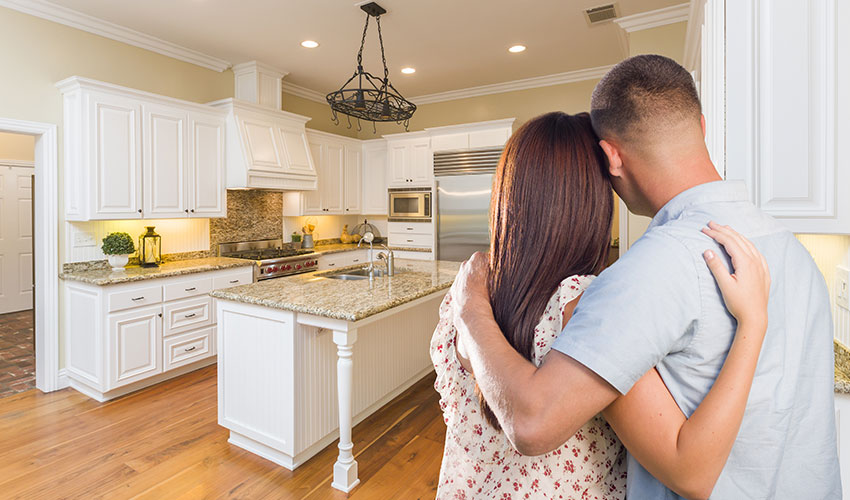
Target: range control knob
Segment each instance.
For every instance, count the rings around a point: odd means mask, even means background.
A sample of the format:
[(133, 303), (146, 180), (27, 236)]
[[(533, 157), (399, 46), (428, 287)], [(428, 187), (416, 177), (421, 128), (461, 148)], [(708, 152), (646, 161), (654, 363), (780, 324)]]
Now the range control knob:
[(275, 266), (271, 266), (267, 268), (269, 273), (273, 273), (273, 272), (277, 271), (277, 267)]
[(296, 265), (296, 270), (299, 270), (303, 267), (300, 264), (298, 265)]

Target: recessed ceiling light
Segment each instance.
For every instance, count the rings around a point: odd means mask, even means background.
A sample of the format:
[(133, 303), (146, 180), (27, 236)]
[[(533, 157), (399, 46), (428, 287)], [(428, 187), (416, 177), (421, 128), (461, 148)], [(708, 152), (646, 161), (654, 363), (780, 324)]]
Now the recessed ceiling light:
[(514, 53), (518, 53), (522, 52), (526, 50), (526, 46), (522, 45), (515, 45), (508, 48), (509, 52)]
[(416, 72), (415, 68), (411, 67), (405, 67), (401, 69), (401, 72), (405, 74), (412, 74)]
[(306, 40), (301, 42), (301, 46), (305, 47), (306, 48), (315, 48), (319, 46), (319, 43), (315, 41), (311, 40)]

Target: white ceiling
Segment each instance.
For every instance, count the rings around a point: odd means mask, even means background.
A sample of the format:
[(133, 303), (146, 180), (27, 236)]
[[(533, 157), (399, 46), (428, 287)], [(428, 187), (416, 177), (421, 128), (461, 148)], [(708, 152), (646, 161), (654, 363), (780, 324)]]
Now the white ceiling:
[[(582, 11), (608, 2), (600, 0), (378, 0), (388, 12), (382, 18), (383, 35), (391, 81), (403, 95), (410, 97), (607, 65), (616, 63), (625, 57), (618, 26), (612, 23), (588, 27)], [(353, 73), (365, 15), (351, 0), (50, 0), (56, 4), (234, 63), (258, 60), (290, 73), (286, 81), (323, 93), (335, 90)], [(620, 17), (680, 4), (684, 0), (617, 0)], [(371, 22), (364, 55), (365, 68), (375, 74), (382, 74), (375, 24)], [(525, 44), (529, 50), (519, 54), (509, 54), (506, 49), (513, 44)], [(302, 48), (299, 43), (308, 38), (321, 43), (317, 49)], [(403, 66), (415, 66), (416, 74), (406, 76), (399, 71)]]

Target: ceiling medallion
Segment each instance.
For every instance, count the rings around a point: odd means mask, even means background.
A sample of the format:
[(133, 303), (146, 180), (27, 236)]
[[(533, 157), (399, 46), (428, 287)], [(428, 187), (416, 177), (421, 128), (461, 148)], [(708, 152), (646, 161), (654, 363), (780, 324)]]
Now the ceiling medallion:
[[(373, 132), (376, 132), (375, 122), (394, 122), (404, 125), (406, 131), (409, 126), (409, 121), (416, 109), (416, 105), (402, 97), (389, 80), (389, 73), (385, 56), (381, 30), (380, 16), (387, 11), (376, 3), (372, 2), (361, 6), (367, 15), (357, 59), (357, 67), (352, 77), (347, 80), (339, 90), (327, 94), (326, 98), (331, 107), (334, 123), (339, 124), (338, 114), (344, 114), (348, 117), (348, 128), (352, 127), (350, 116), (358, 119), (358, 130), (362, 130), (360, 120), (373, 121)], [(379, 78), (364, 70), (362, 64), (362, 55), (370, 17), (375, 17), (380, 45), (384, 72), (383, 78)]]

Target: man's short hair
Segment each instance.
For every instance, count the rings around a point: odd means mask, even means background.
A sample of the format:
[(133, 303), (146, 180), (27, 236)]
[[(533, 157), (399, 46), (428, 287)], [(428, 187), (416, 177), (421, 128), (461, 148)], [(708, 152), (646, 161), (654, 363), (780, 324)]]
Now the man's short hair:
[(685, 121), (694, 120), (698, 125), (701, 114), (701, 106), (695, 83), (688, 71), (672, 59), (658, 55), (639, 55), (625, 60), (613, 67), (596, 86), (591, 99), (591, 116), (594, 129), (601, 138), (616, 138), (626, 142), (638, 140)]

